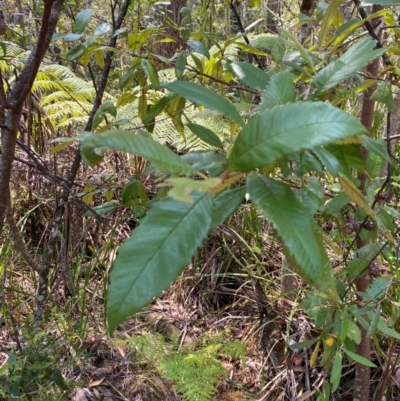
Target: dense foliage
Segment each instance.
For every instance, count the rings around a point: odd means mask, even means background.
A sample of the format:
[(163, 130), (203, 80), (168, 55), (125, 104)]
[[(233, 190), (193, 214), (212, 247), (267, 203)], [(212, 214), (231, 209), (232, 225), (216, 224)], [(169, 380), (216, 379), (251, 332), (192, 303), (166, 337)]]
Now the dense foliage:
[[(281, 297), (293, 301), (295, 291), (299, 308), (314, 322), (313, 334), (294, 343), (286, 342), (286, 348), (310, 350), (310, 366), (318, 365), (331, 373), (314, 389), (316, 401), (328, 400), (340, 389), (345, 362), (357, 363), (353, 400), (370, 397), (369, 369), (381, 366), (381, 378), (373, 392), (380, 401), (398, 364), (393, 356), (400, 314), (397, 291), (398, 182), (397, 149), (395, 142), (400, 125), (397, 56), (399, 52), (396, 2), (384, 0), (355, 1), (355, 10), (341, 0), (300, 5), (300, 14), (293, 4), (281, 4), (279, 12), (261, 2), (208, 2), (212, 17), (203, 2), (139, 3), (115, 1), (110, 10), (96, 2), (90, 5), (49, 1), (33, 11), (43, 21), (36, 27), (23, 21), (5, 27), (0, 56), (2, 151), (0, 155), (0, 216), (3, 241), (1, 252), (5, 314), (16, 333), (18, 324), (13, 316), (20, 299), (14, 298), (5, 272), (15, 248), (29, 268), (36, 294), (33, 325), (36, 330), (46, 325), (45, 312), (52, 295), (52, 284), (63, 282), (65, 298), (78, 301), (80, 328), (87, 324), (85, 287), (92, 283), (82, 266), (91, 261), (102, 267), (112, 261), (110, 275), (103, 267), (99, 287), (104, 290), (108, 333), (112, 335), (126, 319), (140, 312), (173, 284), (189, 265), (192, 270), (199, 253), (224, 224), (229, 227), (240, 213), (253, 213), (268, 226), (291, 272), (292, 282), (287, 293), (282, 282)], [(194, 359), (188, 362), (185, 352), (168, 353), (162, 344), (153, 347), (159, 355), (154, 364), (188, 400), (212, 398), (215, 386), (193, 389), (194, 365), (187, 381), (178, 379), (185, 373), (170, 367), (196, 361), (209, 366), (207, 383), (217, 384), (224, 367), (209, 355), (223, 350), (222, 342), (193, 351)], [(21, 374), (10, 391), (14, 397), (34, 391)], [(65, 388), (58, 369), (45, 366), (44, 377)], [(12, 354), (7, 373), (31, 371)], [(18, 183), (18, 171), (11, 171), (13, 161), (33, 169)], [(255, 267), (263, 264), (262, 250), (249, 241)], [(34, 170), (47, 178), (35, 188), (29, 185)], [(372, 358), (370, 340), (388, 361)], [(294, 270), (306, 284), (294, 291)], [(25, 14), (28, 4), (13, 13), (11, 4), (5, 10), (8, 15)], [(252, 23), (259, 13), (265, 13), (267, 24)], [(22, 235), (14, 220), (31, 229)], [(14, 246), (2, 225), (6, 217)], [(264, 274), (249, 273), (240, 271), (252, 280)], [(16, 150), (16, 143), (24, 154), (22, 161)], [(43, 256), (30, 256), (36, 248)], [(17, 338), (18, 352), (24, 352)]]

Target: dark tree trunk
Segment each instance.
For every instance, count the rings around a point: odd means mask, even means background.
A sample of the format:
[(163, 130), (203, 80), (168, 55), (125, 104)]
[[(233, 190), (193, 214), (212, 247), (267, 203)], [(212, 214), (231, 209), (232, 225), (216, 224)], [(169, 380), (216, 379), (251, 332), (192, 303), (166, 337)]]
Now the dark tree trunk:
[[(356, 375), (354, 388), (353, 401), (365, 401), (369, 400), (370, 392), (370, 368), (360, 363), (356, 363)], [(371, 99), (371, 96), (376, 89), (374, 85), (368, 89), (364, 94), (363, 104), (361, 112), (361, 121), (367, 130), (371, 130), (374, 121), (375, 101)], [(364, 328), (360, 326), (361, 336), (361, 341), (357, 348), (357, 354), (369, 360), (370, 360), (371, 350), (371, 340), (367, 336), (367, 332)], [(356, 289), (360, 292), (366, 292), (370, 284), (370, 279), (369, 270), (367, 269), (356, 281)], [(374, 77), (378, 77), (378, 72), (380, 59), (378, 58), (367, 67), (367, 75)], [(367, 242), (363, 241), (359, 235), (356, 239), (356, 245), (358, 250), (367, 244)], [(366, 178), (365, 174), (360, 174), (358, 178), (360, 179), (360, 189), (364, 190)], [(374, 5), (372, 9), (372, 13), (379, 11), (383, 7)], [(368, 155), (366, 149), (362, 148), (363, 157), (366, 159)], [(371, 24), (375, 24), (373, 20)]]
[(169, 58), (179, 51), (182, 45), (182, 41), (181, 39), (180, 32), (177, 28), (181, 26), (182, 18), (181, 14), (179, 12), (182, 8), (186, 6), (187, 0), (172, 0), (168, 6), (165, 6), (164, 24), (165, 28), (165, 35), (175, 40), (174, 42), (170, 42), (162, 44), (161, 51), (162, 55)]

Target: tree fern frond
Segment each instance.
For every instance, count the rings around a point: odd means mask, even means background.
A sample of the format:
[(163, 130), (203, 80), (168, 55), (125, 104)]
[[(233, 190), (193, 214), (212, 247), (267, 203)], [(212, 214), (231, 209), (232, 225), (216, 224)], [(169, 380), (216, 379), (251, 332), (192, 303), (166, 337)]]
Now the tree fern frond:
[[(159, 143), (166, 144), (179, 152), (194, 151), (209, 151), (213, 148), (193, 134), (191, 130), (185, 127), (183, 137), (176, 129), (169, 115), (163, 112), (157, 117), (154, 129), (152, 135)], [(213, 131), (219, 136), (222, 141), (230, 137), (231, 132), (229, 122), (218, 116), (205, 119), (195, 118), (198, 110), (193, 107), (185, 109), (185, 114), (189, 120), (205, 126)], [(138, 115), (138, 99), (135, 99), (132, 103), (119, 107), (116, 121), (121, 120), (127, 120), (131, 123), (123, 127), (126, 129), (135, 129), (144, 126)], [(153, 97), (156, 99), (164, 95), (160, 92), (149, 93), (149, 98)]]
[(52, 103), (60, 102), (66, 100), (72, 100), (78, 102), (82, 102), (84, 103), (93, 101), (94, 97), (94, 91), (89, 90), (85, 90), (71, 93), (63, 91), (64, 90), (58, 90), (47, 95), (42, 99), (41, 103), (42, 107)]
[(59, 122), (55, 124), (55, 128), (57, 129), (61, 129), (69, 127), (71, 125), (75, 127), (83, 127), (87, 124), (88, 118), (89, 117), (80, 116), (76, 116), (78, 117), (73, 117), (65, 118)]
[(175, 80), (176, 80), (175, 69), (171, 68), (167, 69), (164, 69), (159, 71), (158, 73), (160, 81), (164, 83), (169, 83)]
[(55, 79), (76, 79), (77, 77), (74, 73), (69, 67), (58, 64), (43, 64), (40, 69), (41, 72), (45, 74), (49, 77), (51, 77)]

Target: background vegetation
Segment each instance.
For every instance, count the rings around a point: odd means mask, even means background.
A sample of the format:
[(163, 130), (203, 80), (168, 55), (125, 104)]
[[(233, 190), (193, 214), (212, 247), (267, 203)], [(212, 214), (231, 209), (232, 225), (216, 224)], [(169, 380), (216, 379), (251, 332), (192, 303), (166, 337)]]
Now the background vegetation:
[(400, 107), (398, 92), (399, 27), (397, 0), (333, 1), (204, 1), (140, 2), (117, 0), (108, 3), (54, 0), (18, 2), (3, 1), (0, 16), (0, 268), (1, 274), (0, 397), (11, 400), (238, 400), (394, 400), (399, 398), (399, 364), (398, 227)]

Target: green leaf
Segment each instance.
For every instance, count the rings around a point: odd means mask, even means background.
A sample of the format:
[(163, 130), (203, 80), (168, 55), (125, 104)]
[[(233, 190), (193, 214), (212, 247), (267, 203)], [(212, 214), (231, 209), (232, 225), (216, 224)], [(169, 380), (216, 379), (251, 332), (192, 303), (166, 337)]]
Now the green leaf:
[(94, 36), (101, 36), (105, 34), (111, 30), (112, 29), (112, 25), (110, 23), (104, 22), (106, 23), (103, 23), (97, 27), (94, 33)]
[(160, 85), (158, 74), (155, 68), (148, 60), (144, 59), (142, 59), (141, 63), (143, 71), (150, 81), (153, 86), (154, 89), (157, 90), (159, 89)]
[(366, 132), (365, 127), (355, 118), (328, 104), (320, 102), (306, 102), (302, 103), (290, 103), (266, 111), (253, 118), (239, 134), (228, 159), (232, 169), (246, 172), (270, 164), (283, 157), (303, 149), (312, 149), (318, 146), (334, 142), (341, 139)]
[(326, 34), (327, 34), (329, 29), (334, 22), (337, 16), (337, 12), (340, 5), (344, 0), (333, 0), (330, 4), (322, 22), (319, 34), (319, 45), (324, 46), (324, 42)]
[(382, 229), (385, 236), (391, 243), (394, 243), (393, 233), (396, 231), (397, 227), (391, 216), (386, 210), (381, 208), (379, 212), (376, 215), (376, 220), (378, 224), (378, 227)]
[(225, 191), (218, 195), (214, 200), (213, 214), (212, 218), (211, 229), (214, 229), (221, 224), (230, 216), (236, 211), (243, 202), (245, 198), (246, 192), (246, 186)]
[(209, 175), (212, 177), (222, 174), (226, 169), (227, 162), (226, 161), (226, 156), (224, 153), (204, 152), (191, 152), (183, 155), (180, 157), (192, 166), (193, 169), (198, 172), (209, 172)]
[(176, 60), (175, 66), (175, 70), (176, 78), (179, 79), (182, 77), (185, 70), (187, 60), (185, 51), (182, 51), (178, 56)]
[(136, 72), (137, 72), (137, 68), (140, 64), (140, 61), (138, 61), (133, 64), (133, 65), (120, 79), (120, 80), (118, 84), (119, 89), (122, 89), (130, 83), (131, 83), (133, 79)]
[(277, 36), (275, 36), (264, 34), (266, 35), (259, 35), (258, 37), (251, 41), (251, 46), (258, 48), (262, 48), (268, 50), (266, 51), (271, 51), (275, 45), (276, 46), (282, 47), (284, 48), (289, 44), (288, 41)]
[(86, 48), (86, 44), (84, 43), (80, 43), (76, 45), (71, 49), (67, 52), (66, 56), (66, 60), (69, 61), (73, 61), (79, 59), (85, 52)]
[(360, 149), (360, 145), (329, 145), (324, 149), (335, 157), (339, 163), (339, 171), (345, 175), (349, 178), (352, 178), (353, 174), (352, 169), (356, 169), (362, 172), (365, 167), (365, 162)]
[[(191, 56), (193, 60), (195, 63), (196, 67), (200, 72), (201, 73), (205, 72), (203, 71), (204, 69), (202, 61), (194, 54), (191, 54)], [(186, 58), (185, 60), (185, 65), (186, 63)]]
[(104, 119), (105, 118), (105, 114), (108, 113), (112, 115), (114, 117), (116, 117), (117, 113), (117, 109), (114, 103), (114, 101), (110, 100), (108, 100), (101, 105), (96, 112), (94, 117), (93, 120), (92, 126), (92, 130), (95, 130)]
[(190, 261), (192, 256), (208, 234), (211, 222), (212, 204), (212, 197), (208, 194), (195, 194), (192, 203), (184, 203), (169, 199), (156, 202), (153, 208), (134, 231), (132, 236), (119, 248), (116, 260), (110, 274), (110, 284), (107, 297), (107, 315), (110, 334), (126, 318), (138, 312), (155, 297), (160, 295), (174, 281)]
[(124, 206), (135, 206), (139, 204), (145, 205), (148, 201), (147, 191), (145, 187), (141, 181), (137, 180), (133, 180), (125, 185), (124, 186), (121, 193), (121, 199)]
[(379, 176), (386, 163), (385, 160), (376, 154), (371, 152), (368, 152), (367, 160), (366, 165), (366, 171), (368, 175), (371, 179), (374, 179)]
[(380, 331), (385, 335), (389, 337), (394, 338), (400, 340), (400, 333), (392, 328), (390, 328), (387, 324), (382, 318), (382, 315), (379, 319), (377, 327), (379, 331)]
[(374, 368), (377, 367), (374, 363), (367, 359), (346, 349), (343, 349), (344, 352), (352, 359), (356, 362), (361, 364), (367, 366)]
[(367, 338), (371, 338), (374, 334), (377, 328), (381, 314), (381, 307), (382, 306), (378, 305), (374, 315), (372, 320), (371, 318), (371, 325), (366, 335)]
[(359, 26), (363, 24), (363, 21), (362, 21), (358, 19), (352, 19), (348, 21), (347, 21), (338, 28), (335, 34), (333, 42), (333, 49), (332, 51), (336, 50), (337, 47), (344, 42), (344, 40), (348, 38)]
[(169, 197), (182, 202), (191, 203), (191, 194), (196, 191), (208, 192), (212, 193), (214, 188), (219, 186), (221, 183), (221, 178), (207, 178), (202, 180), (194, 179), (187, 177), (174, 177), (166, 180), (165, 185), (171, 188), (168, 193)]
[(292, 349), (298, 350), (302, 349), (306, 349), (310, 347), (318, 341), (319, 341), (319, 337), (315, 339), (309, 340), (295, 343), (291, 344), (289, 344), (289, 348)]
[(202, 42), (198, 41), (188, 41), (187, 44), (192, 50), (204, 56), (209, 59), (210, 59), (210, 54), (208, 50), (204, 44)]
[(181, 96), (198, 105), (203, 105), (204, 107), (219, 111), (236, 122), (242, 127), (244, 124), (243, 120), (233, 104), (225, 98), (212, 90), (191, 82), (176, 81), (171, 83), (162, 85), (169, 90)]
[(347, 336), (350, 340), (354, 341), (355, 344), (360, 344), (361, 340), (361, 333), (360, 329), (356, 323), (355, 323), (351, 320), (348, 321), (349, 328), (348, 326)]
[(317, 289), (324, 292), (333, 298), (337, 298), (335, 283), (328, 257), (325, 251), (322, 239), (322, 235), (318, 231), (311, 216), (287, 184), (265, 177), (261, 177), (252, 172), (247, 179), (247, 186), (250, 197), (253, 201), (261, 210), (265, 216), (275, 228), (291, 258), (296, 264), (303, 278), (314, 285)]
[(293, 76), (288, 72), (279, 72), (281, 73), (274, 74), (270, 80), (267, 89), (263, 93), (263, 99), (260, 111), (264, 111), (273, 107), (289, 103), (295, 102), (296, 98), (296, 94), (293, 82)]
[(392, 281), (392, 278), (387, 276), (383, 276), (376, 279), (375, 279), (364, 295), (364, 299), (368, 301), (374, 301), (379, 298), (385, 295), (385, 293), (387, 289), (390, 285)]
[(261, 0), (249, 0), (249, 6), (253, 8), (259, 8), (261, 4)]
[(198, 137), (203, 141), (211, 146), (223, 149), (223, 147), (220, 139), (213, 131), (208, 128), (198, 124), (193, 123), (189, 123), (185, 125)]
[(377, 243), (372, 243), (367, 245), (357, 250), (357, 254), (355, 258), (349, 262), (346, 268), (347, 277), (349, 281), (351, 281), (358, 277), (367, 267), (373, 260), (379, 252), (379, 247)]
[(350, 200), (350, 198), (342, 191), (341, 191), (331, 200), (326, 204), (325, 204), (323, 212), (324, 215), (334, 215), (340, 211), (341, 209), (345, 207)]
[(374, 50), (376, 42), (369, 37), (366, 37), (349, 48), (338, 60), (331, 62), (314, 76), (311, 82), (318, 88), (319, 92), (325, 92), (329, 89), (341, 83), (346, 79), (351, 77), (377, 57), (383, 54), (388, 49), (384, 48)]
[(340, 168), (340, 164), (336, 157), (330, 153), (330, 152), (323, 148), (317, 148), (313, 150), (313, 151), (321, 162), (329, 172), (332, 176), (336, 177), (338, 173)]
[(330, 381), (332, 385), (331, 391), (334, 392), (338, 389), (339, 386), (342, 373), (342, 352), (340, 349), (336, 351), (334, 364), (333, 365)]
[(313, 71), (315, 71), (314, 64), (310, 55), (310, 54), (302, 45), (298, 40), (295, 35), (294, 35), (290, 32), (284, 29), (281, 29), (282, 36), (285, 38), (290, 38), (294, 43), (295, 48), (297, 49), (304, 61), (306, 63), (310, 66)]
[(94, 216), (93, 210), (100, 216), (104, 215), (113, 211), (118, 207), (118, 202), (114, 200), (113, 201), (105, 202), (104, 204), (97, 206), (93, 207), (91, 211), (89, 209), (85, 214), (85, 216)]
[(387, 106), (389, 112), (392, 110), (393, 106), (393, 96), (392, 85), (391, 81), (387, 80), (384, 81), (384, 82), (380, 84), (373, 94), (372, 94), (370, 98), (371, 100), (375, 100), (384, 104)]
[(162, 112), (167, 104), (168, 100), (168, 97), (164, 96), (156, 102), (147, 112), (143, 122), (147, 125), (154, 122), (156, 117)]
[(359, 189), (346, 177), (342, 175), (339, 175), (338, 178), (340, 184), (344, 191), (359, 207), (363, 209), (365, 213), (375, 220), (375, 215), (373, 211), (365, 200), (363, 195)]
[(114, 150), (127, 152), (139, 155), (151, 161), (158, 170), (165, 171), (169, 171), (175, 174), (183, 174), (188, 175), (194, 172), (191, 166), (165, 146), (158, 143), (149, 136), (138, 133), (136, 134), (129, 131), (110, 130), (89, 137), (81, 142), (81, 153), (86, 163), (92, 166), (100, 162), (103, 157), (103, 148), (110, 148)]
[(83, 33), (85, 29), (89, 23), (92, 15), (92, 13), (91, 9), (84, 9), (76, 15), (75, 20), (75, 30), (79, 33)]
[(242, 51), (251, 54), (257, 55), (263, 57), (267, 57), (268, 55), (266, 52), (259, 50), (242, 42), (238, 42), (238, 40), (234, 45)]
[(65, 42), (72, 42), (81, 39), (83, 36), (83, 34), (68, 33), (63, 37)]
[[(51, 40), (53, 42), (55, 42), (64, 38), (65, 34), (61, 33), (54, 33)], [(0, 44), (0, 47), (6, 46), (5, 45), (2, 41)], [(6, 55), (6, 53), (3, 54)]]
[(389, 163), (393, 163), (388, 153), (387, 143), (385, 140), (381, 139), (374, 139), (370, 137), (367, 135), (363, 135), (361, 136), (363, 144), (367, 150), (376, 154)]
[(309, 188), (305, 186), (302, 186), (300, 192), (299, 196), (303, 204), (310, 214), (316, 214), (321, 208), (321, 199), (317, 197), (317, 195)]
[(268, 74), (251, 64), (246, 62), (233, 62), (229, 64), (229, 68), (236, 77), (243, 83), (251, 88), (261, 91), (265, 89), (271, 77), (271, 74)]
[(49, 154), (52, 156), (57, 153), (68, 147), (74, 140), (70, 138), (67, 138), (70, 140), (68, 141), (63, 142), (56, 146), (50, 149), (50, 150)]

